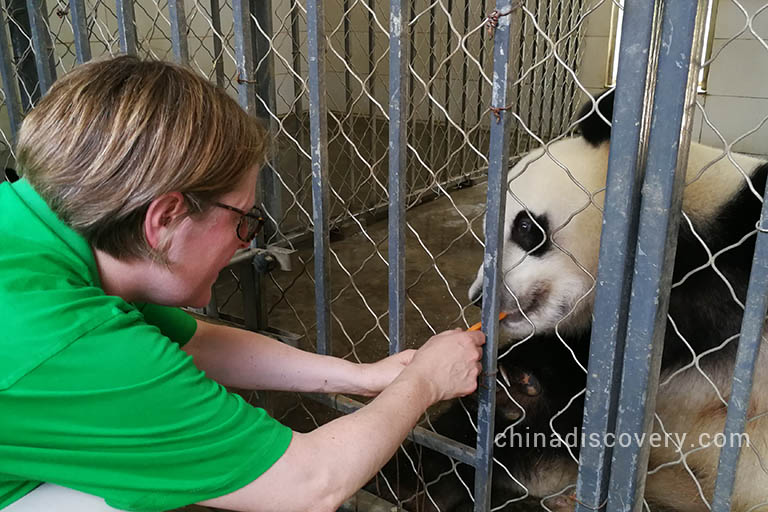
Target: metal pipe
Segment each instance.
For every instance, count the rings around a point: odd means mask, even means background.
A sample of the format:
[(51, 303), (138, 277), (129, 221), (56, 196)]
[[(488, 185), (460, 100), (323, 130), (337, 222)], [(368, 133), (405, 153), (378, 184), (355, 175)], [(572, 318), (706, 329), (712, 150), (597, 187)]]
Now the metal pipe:
[(256, 115), (255, 81), (250, 79), (251, 73), (254, 68), (254, 54), (252, 24), (250, 17), (250, 0), (232, 0), (234, 25), (235, 58), (236, 62), (238, 99), (240, 106), (250, 115)]
[(30, 23), (25, 0), (7, 0), (8, 17), (10, 37), (13, 50), (13, 61), (15, 65), (23, 114), (27, 112), (37, 103), (41, 96), (40, 90), (37, 86), (38, 79), (37, 74), (34, 51), (32, 51), (29, 35), (31, 32)]
[(136, 55), (137, 51), (137, 39), (134, 6), (133, 0), (116, 0), (116, 4), (118, 27), (121, 52), (130, 55)]
[(77, 62), (81, 64), (88, 61), (92, 58), (87, 24), (86, 9), (84, 0), (70, 0), (70, 10)]
[[(483, 369), (478, 388), (478, 434), (475, 465), (476, 471), (474, 495), (476, 512), (490, 510), (496, 395), (496, 377), (499, 329), (498, 319), (501, 289), (503, 285), (500, 253), (503, 249), (504, 216), (507, 193), (507, 172), (510, 128), (512, 123), (511, 116), (503, 110), (497, 110), (495, 116), (491, 115), (485, 244), (483, 272), (483, 295), (482, 320), (483, 330), (486, 335), (486, 343), (483, 350)], [(494, 55), (492, 96), (491, 105), (497, 109), (504, 109), (508, 104), (511, 86), (509, 52), (513, 20), (517, 21), (520, 10), (512, 8), (512, 0), (499, 0), (495, 9), (500, 13), (494, 35)]]
[[(476, 460), (476, 450), (457, 441), (422, 427), (415, 426), (406, 437), (416, 443), (466, 464), (473, 465)], [(351, 414), (366, 405), (342, 395), (312, 394), (305, 394), (312, 400), (328, 406), (345, 414)]]
[[(654, 12), (653, 2), (628, 2), (625, 8), (625, 20), (634, 30), (623, 31), (612, 122), (611, 150), (609, 157), (593, 320), (584, 411), (583, 432), (587, 437), (614, 431), (621, 374), (621, 366), (635, 250), (639, 209), (640, 185), (642, 180), (641, 129), (644, 117), (645, 88), (653, 28)], [(602, 442), (597, 446), (587, 445), (581, 448), (577, 496), (585, 505), (577, 504), (576, 512), (590, 512), (606, 500), (612, 450)]]
[(407, 137), (407, 100), (408, 96), (406, 74), (408, 69), (406, 59), (409, 52), (409, 38), (403, 29), (408, 27), (407, 19), (402, 19), (405, 12), (405, 0), (390, 0), (390, 59), (389, 140), (388, 144), (389, 158), (389, 214), (388, 218), (389, 306), (389, 332), (390, 354), (401, 351), (405, 335), (405, 312), (406, 294), (405, 275), (406, 227)]
[(8, 38), (6, 30), (7, 25), (4, 13), (0, 8), (0, 76), (5, 94), (6, 107), (8, 112), (11, 135), (11, 143), (15, 145), (19, 128), (23, 119), (12, 65), (12, 56), (10, 53), (10, 45), (7, 44)]
[[(276, 139), (280, 129), (277, 118), (277, 108), (272, 40), (273, 34), (273, 5), (271, 0), (261, 0), (250, 4), (251, 14), (259, 29), (253, 35), (253, 47), (256, 81), (256, 102), (255, 109), (256, 115), (269, 130), (271, 140)], [(264, 206), (270, 217), (277, 220), (283, 218), (282, 197), (282, 186), (277, 178), (275, 169), (279, 167), (278, 156), (275, 152), (262, 167), (259, 174), (259, 201)], [(259, 328), (264, 329), (268, 327), (265, 276), (255, 273), (256, 301), (252, 306), (257, 317)], [(255, 245), (263, 247), (266, 241), (278, 228), (272, 229), (272, 224), (268, 223), (255, 241)]]
[[(654, 97), (649, 140), (638, 227), (638, 247), (636, 251), (622, 372), (622, 387), (619, 399), (616, 432), (636, 438), (651, 431), (654, 413), (674, 261), (676, 249), (689, 140), (690, 111), (694, 98), (695, 78), (696, 16), (699, 8), (697, 0), (678, 0), (663, 4), (661, 36), (665, 48), (659, 53), (656, 88), (665, 92)], [(650, 448), (649, 443), (619, 444), (614, 448), (608, 494), (608, 510), (641, 512), (646, 474)]]
[(173, 51), (176, 62), (182, 65), (186, 65), (189, 61), (189, 57), (187, 37), (187, 27), (185, 11), (183, 0), (169, 0), (168, 3), (171, 31), (171, 38)]
[(46, 20), (47, 11), (46, 0), (27, 0), (27, 8), (29, 16), (31, 36), (33, 47), (35, 54), (35, 60), (38, 78), (38, 83), (41, 95), (45, 95), (56, 79), (56, 72), (53, 57), (53, 48)]
[(219, 87), (224, 87), (224, 73), (222, 41), (221, 34), (222, 32), (219, 0), (210, 0), (211, 14), (211, 23), (213, 30), (212, 38), (213, 46), (213, 59), (215, 71), (216, 82)]
[[(730, 510), (734, 484), (742, 446), (732, 441), (734, 433), (743, 433), (745, 429), (756, 365), (768, 304), (768, 237), (766, 233), (764, 219), (768, 219), (768, 197), (764, 197), (762, 212), (760, 217), (747, 297), (733, 375), (724, 433), (728, 441), (721, 450), (712, 506), (712, 512), (726, 512)], [(742, 478), (749, 478), (747, 474)]]
[(331, 354), (331, 344), (329, 258), (330, 239), (329, 234), (329, 189), (327, 117), (325, 73), (325, 21), (322, 0), (307, 0), (308, 59), (309, 67), (309, 104), (312, 174), (315, 275), (315, 290), (317, 325), (317, 352), (323, 354)]

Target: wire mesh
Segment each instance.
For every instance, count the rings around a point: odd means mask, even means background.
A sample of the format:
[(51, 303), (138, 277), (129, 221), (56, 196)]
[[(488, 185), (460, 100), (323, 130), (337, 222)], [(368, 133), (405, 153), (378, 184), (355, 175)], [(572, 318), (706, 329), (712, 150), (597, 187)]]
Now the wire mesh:
[[(531, 325), (553, 332), (512, 336), (500, 351), (497, 405), (492, 510), (572, 508), (578, 450), (569, 436), (580, 427), (585, 388), (588, 335), (572, 324), (590, 311), (597, 261), (574, 249), (565, 236), (591, 211), (600, 213), (603, 185), (587, 182), (555, 149), (578, 127), (577, 107), (597, 95), (602, 85), (593, 72), (605, 65), (610, 12), (621, 3), (608, 0), (526, 0), (512, 13), (521, 21), (513, 37), (511, 102), (507, 111), (514, 119), (510, 152), (517, 160), (528, 151), (545, 148), (539, 160), (551, 159), (572, 184), (562, 203), (575, 205), (548, 232), (551, 247), (578, 276), (581, 293), (549, 327), (531, 316)], [(432, 333), (477, 322), (480, 313), (466, 296), (482, 258), (485, 173), (489, 146), (492, 36), (488, 21), (495, 5), (484, 0), (413, 0), (408, 4), (409, 70), (407, 170), (406, 348), (419, 347)], [(363, 363), (387, 355), (387, 208), (388, 60), (388, 2), (381, 0), (331, 0), (326, 6), (328, 116), (331, 206), (331, 309), (335, 355)], [(300, 347), (315, 350), (315, 319), (307, 69), (306, 7), (302, 1), (274, 2), (270, 21), (251, 16), (255, 37), (268, 45), (251, 76), (269, 75), (274, 96), (258, 96), (260, 111), (273, 133), (274, 189), (262, 191), (270, 225), (263, 243), (295, 249), (291, 271), (274, 271), (263, 277), (269, 327), (289, 333)], [(721, 0), (711, 21), (713, 49), (705, 64), (709, 69), (708, 93), (696, 102), (693, 137), (721, 150), (711, 160), (693, 161), (695, 177), (711, 175), (721, 160), (739, 162), (736, 151), (765, 156), (768, 91), (753, 66), (768, 71), (768, 4), (763, 0)], [(472, 508), (474, 471), (467, 465), (416, 444), (407, 442), (367, 489), (409, 510), (462, 510)], [(715, 414), (725, 409), (730, 381), (706, 359), (733, 348), (736, 332), (703, 351), (695, 347), (672, 309), (666, 339), (691, 356), (684, 365), (663, 370), (655, 429), (669, 434), (690, 428), (678, 411), (688, 389), (695, 389)], [(235, 96), (237, 86), (231, 1), (185, 1), (190, 66)], [(714, 468), (701, 462), (707, 449), (676, 444), (666, 451), (652, 452), (648, 484), (650, 507), (663, 503), (670, 491), (654, 483), (675, 476), (687, 501), (706, 507), (711, 501)], [(673, 293), (704, 271), (717, 274), (729, 316), (743, 310), (746, 281), (718, 268), (728, 254), (749, 252), (754, 230), (722, 247), (697, 230), (694, 216), (686, 212), (684, 223), (705, 259), (674, 279)], [(40, 96), (25, 2), (7, 0), (3, 8), (14, 58), (13, 72), (23, 110), (32, 108)], [(148, 58), (173, 60), (168, 2), (148, 0), (135, 3), (138, 55)], [(435, 407), (422, 421), (421, 426), (474, 447), (476, 403), (470, 398)], [(312, 429), (338, 414), (301, 395), (281, 393), (258, 396), (277, 418), (299, 430)], [(44, 7), (55, 72), (60, 76), (76, 64), (74, 37), (68, 3), (58, 0)], [(120, 48), (116, 6), (101, 0), (86, 0), (86, 26), (93, 56), (116, 55)], [(209, 314), (237, 323), (244, 323), (243, 277), (234, 266), (219, 277)], [(8, 125), (8, 91), (4, 91), (0, 113), (6, 166), (13, 167), (13, 135)], [(548, 448), (501, 446), (515, 434), (545, 434)], [(506, 309), (525, 312), (530, 300), (513, 283), (507, 287)], [(508, 285), (536, 255), (530, 250), (504, 270)], [(745, 455), (764, 473), (763, 444), (746, 448)], [(748, 424), (756, 433), (764, 427), (764, 409), (751, 412)], [(543, 212), (513, 194), (512, 199), (535, 220)], [(535, 170), (531, 167), (510, 174), (510, 191)], [(749, 475), (740, 474), (737, 485), (749, 486)], [(762, 184), (750, 188), (759, 199)], [(742, 509), (760, 506), (750, 501)]]

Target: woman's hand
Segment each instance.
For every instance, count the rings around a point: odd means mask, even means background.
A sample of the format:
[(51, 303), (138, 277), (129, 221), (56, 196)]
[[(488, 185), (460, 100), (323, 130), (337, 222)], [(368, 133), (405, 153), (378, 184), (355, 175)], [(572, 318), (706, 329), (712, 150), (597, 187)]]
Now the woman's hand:
[(417, 351), (407, 369), (408, 375), (419, 375), (425, 384), (423, 392), (431, 392), (432, 402), (468, 395), (477, 389), (477, 378), (481, 371), (482, 346), (485, 342), (485, 335), (480, 331), (464, 331), (460, 328), (440, 333), (432, 337)]
[(373, 363), (359, 365), (362, 375), (361, 380), (363, 383), (364, 388), (359, 394), (366, 396), (375, 396), (379, 393), (398, 377), (402, 371), (412, 360), (416, 352), (415, 350), (408, 349)]

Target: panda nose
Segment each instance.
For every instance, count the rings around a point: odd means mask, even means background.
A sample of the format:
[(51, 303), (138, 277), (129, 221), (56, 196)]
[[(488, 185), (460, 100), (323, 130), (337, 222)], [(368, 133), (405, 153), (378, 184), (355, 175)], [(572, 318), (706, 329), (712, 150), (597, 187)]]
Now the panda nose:
[(482, 307), (482, 291), (481, 291), (474, 296), (475, 297), (471, 297), (471, 304), (477, 307), (483, 308)]

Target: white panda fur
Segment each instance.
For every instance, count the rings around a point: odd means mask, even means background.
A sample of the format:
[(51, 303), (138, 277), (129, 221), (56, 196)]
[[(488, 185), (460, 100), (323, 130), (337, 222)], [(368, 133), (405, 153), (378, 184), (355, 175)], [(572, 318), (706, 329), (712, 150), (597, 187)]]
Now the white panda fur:
[[(580, 366), (586, 365), (607, 168), (610, 130), (590, 106), (581, 113), (583, 135), (558, 141), (528, 154), (509, 172), (504, 231), (502, 310), (511, 313), (502, 323), (510, 340), (529, 338), (498, 362), (537, 376), (542, 389), (537, 410), (526, 411), (525, 428), (550, 430), (548, 419), (584, 387), (585, 375)], [(729, 245), (751, 232), (744, 245), (717, 258), (717, 263), (743, 304), (754, 243), (754, 233), (768, 169), (768, 164), (751, 156), (735, 154), (693, 143), (689, 153), (683, 207), (697, 234), (716, 250)], [(739, 330), (742, 310), (711, 267), (682, 278), (708, 260), (705, 251), (682, 219), (669, 312), (697, 355), (717, 346)], [(704, 431), (713, 435), (723, 432), (726, 409), (712, 385), (691, 362), (692, 356), (668, 321), (656, 411), (668, 432), (687, 434), (687, 443)], [(704, 498), (711, 503), (720, 449), (714, 447), (690, 452), (682, 463), (662, 468), (647, 478), (646, 499), (666, 510), (708, 511), (695, 481), (701, 486)], [(562, 491), (562, 474), (574, 475), (575, 463), (566, 452), (497, 450), (496, 456), (504, 460), (533, 496), (545, 496)], [(743, 511), (768, 500), (768, 476), (755, 451), (763, 450), (768, 468), (768, 415), (749, 422), (747, 428), (753, 448), (743, 447), (731, 510)], [(697, 361), (727, 403), (736, 346), (733, 342)], [(768, 397), (760, 393), (768, 383), (768, 353), (760, 351), (749, 417), (768, 412)], [(547, 229), (547, 237), (528, 252), (510, 240), (513, 233), (531, 234), (514, 221), (524, 210), (533, 215), (534, 227)], [(582, 400), (575, 400), (560, 418), (563, 431), (581, 424)], [(680, 454), (671, 449), (652, 449), (649, 469), (680, 459)], [(604, 117), (611, 119), (613, 94), (603, 96), (598, 104)], [(477, 301), (482, 292), (482, 267), (468, 294)], [(751, 189), (745, 185), (749, 176), (754, 182)], [(573, 362), (571, 349), (581, 363)]]

